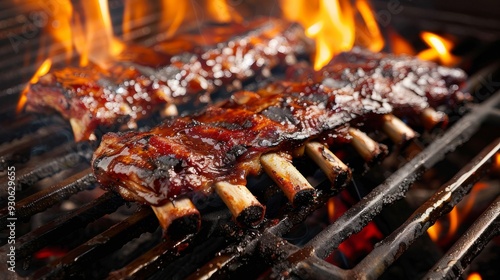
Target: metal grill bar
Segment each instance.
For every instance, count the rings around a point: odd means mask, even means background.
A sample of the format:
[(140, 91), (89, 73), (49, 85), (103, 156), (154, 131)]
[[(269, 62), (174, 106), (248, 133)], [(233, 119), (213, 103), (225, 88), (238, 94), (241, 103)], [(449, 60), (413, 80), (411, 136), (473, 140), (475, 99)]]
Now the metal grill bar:
[[(19, 219), (26, 219), (37, 213), (43, 211), (74, 194), (83, 190), (93, 188), (96, 182), (94, 176), (91, 172), (90, 167), (74, 175), (69, 177), (59, 184), (57, 184), (41, 191), (16, 203), (16, 217)], [(0, 211), (0, 221), (3, 223), (7, 221), (8, 213), (7, 207)]]
[(158, 227), (158, 223), (153, 213), (150, 208), (144, 207), (136, 213), (102, 233), (97, 235), (93, 238), (85, 243), (69, 252), (63, 257), (34, 273), (33, 278), (37, 279), (41, 278), (68, 277), (86, 267), (85, 265), (100, 259), (123, 246), (127, 242), (145, 232), (149, 232), (153, 231)]
[(387, 237), (367, 256), (352, 270), (353, 275), (360, 276), (367, 279), (375, 279), (381, 275), (397, 258), (405, 252), (407, 248), (431, 226), (438, 218), (447, 213), (470, 191), (472, 187), (486, 172), (490, 170), (491, 162), (495, 155), (500, 149), (500, 139), (498, 139), (485, 149), (473, 160), (466, 166), (448, 183), (443, 186), (425, 203), (420, 207), (395, 231)]
[(488, 244), (483, 240), (491, 240), (495, 236), (500, 234), (500, 196), (489, 207), (467, 231), (467, 235), (462, 236), (449, 250), (446, 254), (429, 272), (424, 278), (427, 279), (455, 279), (462, 275), (466, 267), (471, 261)]
[(43, 226), (32, 231), (16, 240), (16, 254), (21, 259), (44, 247), (47, 243), (56, 239), (60, 236), (76, 231), (84, 227), (89, 223), (96, 220), (103, 215), (113, 212), (124, 203), (123, 199), (116, 194), (111, 192), (109, 192), (90, 202), (71, 213), (63, 216)]
[(22, 139), (13, 145), (5, 145), (0, 151), (0, 170), (5, 170), (7, 166), (12, 164), (26, 161), (30, 157), (31, 153), (37, 149), (42, 150), (49, 150), (70, 140), (73, 139), (72, 133), (67, 130), (64, 130), (59, 127), (48, 127), (40, 130), (35, 134), (29, 136)]
[[(482, 123), (488, 121), (500, 121), (500, 119), (495, 119), (492, 113), (500, 102), (500, 92), (487, 101), (473, 108), (470, 113), (460, 120), (442, 136), (389, 178), (381, 185), (376, 188), (325, 230), (320, 233), (301, 249), (288, 243), (280, 237), (291, 229), (295, 224), (300, 223), (303, 219), (299, 218), (302, 214), (307, 215), (315, 209), (297, 209), (282, 219), (275, 225), (268, 228), (258, 237), (248, 241), (243, 241), (231, 248), (240, 253), (230, 254), (224, 264), (219, 264), (215, 270), (209, 275), (220, 276), (231, 272), (231, 268), (239, 265), (250, 255), (256, 254), (264, 258), (274, 255), (273, 262), (285, 259), (274, 266), (272, 276), (278, 278), (282, 275), (299, 275), (303, 277), (331, 277), (336, 275), (340, 278), (347, 275), (345, 271), (320, 259), (326, 257), (342, 242), (351, 235), (359, 231), (381, 211), (383, 207), (388, 205), (399, 199), (403, 198), (410, 185), (415, 181), (421, 172), (432, 167), (448, 153), (468, 140), (479, 128)], [(216, 258), (200, 269), (201, 272), (208, 266), (215, 266)], [(223, 251), (216, 255), (225, 255)]]
[(306, 247), (314, 248), (316, 255), (320, 258), (324, 258), (330, 254), (343, 241), (349, 236), (359, 231), (381, 211), (384, 206), (402, 198), (410, 186), (418, 177), (423, 171), (428, 169), (444, 157), (443, 156), (468, 140), (479, 128), (481, 124), (486, 118), (490, 116), (487, 108), (491, 108), (500, 102), (500, 94), (496, 94), (495, 96), (473, 110), (456, 123), (444, 136), (434, 142), (427, 148), (404, 166), (397, 171), (391, 176), (381, 185), (376, 188), (366, 196), (357, 204), (351, 208), (335, 222), (309, 242)]
[[(43, 179), (51, 176), (63, 170), (65, 170), (75, 166), (79, 163), (86, 162), (84, 161), (90, 162), (91, 157), (93, 152), (87, 143), (69, 143), (51, 152), (43, 154), (43, 158), (48, 158), (45, 160), (39, 161), (35, 164), (25, 167), (16, 174), (15, 183), (17, 191), (21, 191), (27, 189), (37, 182)], [(7, 189), (8, 180), (5, 178), (0, 181), (0, 186), (4, 186), (3, 190)]]

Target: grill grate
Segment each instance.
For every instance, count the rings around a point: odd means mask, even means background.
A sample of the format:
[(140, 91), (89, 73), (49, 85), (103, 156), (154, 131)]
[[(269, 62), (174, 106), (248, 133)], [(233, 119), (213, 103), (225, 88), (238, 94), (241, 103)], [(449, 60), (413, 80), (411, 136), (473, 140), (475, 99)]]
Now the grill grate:
[[(484, 121), (500, 122), (497, 108), (500, 103), (500, 92), (474, 110), (459, 121), (446, 133), (367, 195), (358, 203), (349, 209), (332, 224), (316, 236), (301, 249), (290, 244), (281, 237), (293, 224), (286, 221), (266, 230), (258, 241), (254, 239), (253, 243), (260, 243), (258, 253), (264, 257), (272, 254), (285, 260), (273, 267), (273, 277), (279, 278), (284, 275), (294, 275), (301, 278), (324, 279), (351, 279), (355, 277), (374, 279), (381, 275), (389, 265), (403, 253), (417, 237), (423, 234), (428, 227), (460, 201), (472, 186), (472, 182), (479, 180), (480, 170), (488, 167), (500, 147), (500, 139), (496, 140), (458, 174), (410, 217), (404, 225), (388, 237), (352, 270), (344, 270), (322, 260), (351, 235), (358, 232), (386, 206), (403, 197), (410, 186), (424, 170), (431, 168), (448, 153), (467, 141), (479, 128)], [(490, 223), (476, 222), (487, 226), (485, 238), (475, 244), (474, 254), (478, 253), (498, 231), (498, 220), (498, 203), (495, 208), (487, 211), (497, 214), (493, 216), (488, 215)], [(453, 256), (457, 255), (465, 257), (460, 264), (465, 268), (472, 260), (470, 247), (458, 246)], [(233, 263), (226, 262), (220, 269), (219, 276), (230, 272), (234, 262), (242, 262), (234, 259)], [(253, 244), (242, 246), (242, 251), (254, 251)], [(443, 269), (440, 276), (437, 272), (432, 275), (442, 279), (449, 272)], [(468, 235), (465, 239), (469, 242), (476, 239), (470, 239)], [(441, 262), (449, 266), (444, 257)], [(215, 267), (216, 263), (212, 262), (207, 265)]]
[[(359, 231), (387, 206), (404, 197), (410, 186), (425, 170), (431, 168), (447, 154), (469, 140), (484, 122), (500, 123), (500, 92), (481, 104), (474, 105), (470, 112), (458, 121), (449, 130), (362, 199), (333, 223), (302, 247), (292, 245), (283, 236), (326, 203), (330, 195), (320, 195), (314, 204), (296, 208), (286, 207), (287, 212), (277, 221), (268, 220), (258, 229), (240, 229), (230, 219), (231, 215), (227, 210), (204, 211), (202, 232), (179, 241), (158, 242), (159, 234), (155, 237), (157, 241), (138, 256), (134, 255), (124, 266), (111, 268), (103, 272), (103, 277), (112, 270), (108, 277), (115, 279), (127, 277), (188, 277), (194, 270), (193, 278), (225, 277), (255, 265), (255, 258), (261, 258), (271, 271), (258, 271), (272, 277), (294, 276), (300, 278), (348, 278), (355, 277), (377, 278), (431, 225), (461, 200), (488, 167), (500, 148), (500, 139), (496, 140), (482, 152), (426, 203), (421, 206), (403, 225), (385, 239), (353, 269), (345, 270), (321, 260), (326, 257), (351, 235)], [(33, 272), (28, 269), (19, 270), (19, 274), (31, 278), (56, 278), (72, 275), (90, 275), (87, 269), (97, 259), (115, 252), (120, 252), (125, 244), (129, 243), (145, 232), (156, 233), (158, 226), (154, 214), (147, 208), (135, 206), (139, 210), (102, 232), (79, 244), (66, 254)], [(28, 268), (33, 254), (62, 237), (80, 230), (107, 214), (114, 212), (126, 202), (113, 193), (105, 192), (101, 196), (74, 210), (16, 239), (16, 256)], [(498, 232), (499, 201), (496, 201), (458, 242), (436, 265), (436, 269), (428, 273), (430, 278), (440, 278), (457, 276)], [(17, 202), (16, 217), (21, 220), (27, 220), (75, 194), (96, 188), (95, 179), (87, 167)], [(58, 166), (44, 172), (42, 167), (21, 169), (17, 181), (23, 190), (30, 190), (33, 182), (53, 175), (64, 168), (64, 158), (75, 156), (87, 166), (93, 148), (88, 145), (68, 143), (64, 150), (49, 151), (60, 156), (44, 162)], [(7, 221), (7, 208), (0, 211), (2, 224)], [(329, 181), (317, 185), (318, 190), (329, 189)], [(7, 253), (6, 239), (2, 239), (2, 251)], [(460, 260), (450, 265), (449, 259)]]
[[(352, 270), (342, 269), (323, 260), (351, 235), (358, 232), (377, 216), (387, 206), (403, 198), (412, 184), (424, 171), (433, 167), (447, 154), (469, 140), (485, 122), (500, 124), (500, 92), (485, 101), (472, 107), (471, 112), (456, 122), (454, 126), (363, 198), (333, 223), (303, 246), (296, 246), (287, 241), (284, 236), (324, 204), (332, 194), (329, 181), (320, 182), (316, 187), (321, 193), (313, 204), (295, 208), (272, 201), (277, 188), (268, 188), (269, 183), (261, 182), (253, 189), (262, 199), (279, 208), (276, 219), (268, 219), (257, 229), (240, 229), (231, 219), (231, 214), (217, 198), (208, 198), (197, 203), (203, 213), (201, 231), (195, 235), (186, 236), (180, 240), (161, 241), (156, 218), (149, 208), (126, 202), (116, 194), (109, 192), (99, 192), (89, 166), (93, 148), (89, 143), (73, 143), (69, 127), (57, 116), (38, 118), (31, 115), (22, 116), (6, 127), (0, 139), (0, 171), (11, 165), (18, 167), (16, 174), (16, 218), (27, 222), (68, 200), (85, 192), (96, 192), (98, 196), (70, 211), (61, 211), (57, 216), (41, 226), (29, 231), (21, 230), (25, 234), (16, 238), (17, 275), (21, 278), (61, 278), (71, 276), (117, 279), (132, 278), (168, 279), (173, 278), (226, 278), (232, 275), (244, 275), (279, 278), (377, 278), (436, 220), (460, 201), (475, 181), (480, 179), (481, 172), (472, 172), (488, 169), (492, 156), (498, 153), (500, 144), (498, 138), (460, 172), (407, 220), (405, 224), (387, 237)], [(473, 259), (499, 231), (500, 202), (498, 198), (427, 274), (426, 278), (451, 278), (459, 276)], [(68, 252), (43, 265), (37, 264), (32, 256), (41, 249), (63, 243), (80, 231), (111, 215), (120, 215), (122, 208), (130, 209), (111, 226), (89, 236), (75, 238)], [(4, 77), (9, 88), (0, 92), (0, 100), (11, 104), (25, 83), (18, 75), (33, 72), (35, 67), (30, 67)], [(6, 192), (9, 179), (1, 177), (0, 224), (6, 224), (8, 216)], [(8, 248), (6, 231), (1, 230), (0, 267), (4, 272)], [(155, 36), (142, 32), (143, 26), (137, 25), (136, 39), (146, 42)], [(124, 255), (119, 264), (104, 264), (102, 260), (111, 255)], [(9, 115), (12, 106), (0, 106), (0, 116)], [(18, 56), (1, 65), (8, 69), (20, 60)], [(158, 20), (158, 15), (152, 15), (147, 24)], [(135, 242), (139, 242), (138, 248), (125, 249)], [(3, 45), (1, 53), (11, 49)], [(145, 235), (151, 240), (141, 242)], [(32, 40), (27, 48), (38, 41)]]

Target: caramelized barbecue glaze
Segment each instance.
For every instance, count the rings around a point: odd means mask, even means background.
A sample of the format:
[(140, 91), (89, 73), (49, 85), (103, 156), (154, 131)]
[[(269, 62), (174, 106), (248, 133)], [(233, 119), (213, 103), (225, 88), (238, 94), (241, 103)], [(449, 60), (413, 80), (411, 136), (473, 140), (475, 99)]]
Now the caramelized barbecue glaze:
[[(219, 181), (226, 181), (237, 184), (245, 184), (247, 175), (260, 173), (259, 157), (264, 153), (275, 152), (290, 154), (307, 141), (312, 139), (330, 144), (336, 141), (350, 141), (345, 129), (351, 126), (372, 126), (376, 129), (383, 114), (394, 113), (405, 118), (417, 115), (425, 108), (459, 100), (464, 96), (458, 89), (458, 85), (466, 78), (463, 71), (441, 67), (435, 64), (410, 58), (374, 54), (356, 49), (339, 57), (320, 71), (298, 71), (305, 82), (276, 82), (256, 92), (241, 91), (236, 93), (225, 103), (209, 107), (204, 111), (194, 115), (169, 119), (159, 126), (145, 132), (110, 133), (105, 135), (100, 146), (95, 153), (92, 165), (97, 179), (104, 187), (114, 189), (127, 199), (154, 205), (160, 205), (177, 196), (187, 194), (193, 191), (210, 192), (213, 184)], [(410, 65), (406, 72), (399, 73), (400, 64)], [(350, 57), (354, 57), (353, 61), (345, 61)]]
[(296, 25), (275, 19), (259, 19), (246, 24), (232, 24), (207, 27), (198, 33), (183, 34), (155, 46), (151, 49), (135, 46), (129, 47), (105, 69), (94, 64), (84, 67), (71, 67), (52, 71), (30, 86), (27, 96), (27, 110), (38, 112), (53, 110), (58, 112), (64, 117), (72, 121), (76, 141), (87, 140), (98, 127), (110, 127), (122, 124), (133, 127), (136, 121), (152, 114), (168, 104), (184, 103), (190, 100), (208, 100), (207, 96), (216, 89), (233, 82), (247, 79), (278, 65), (283, 64), (297, 53), (302, 52), (306, 46), (302, 29)]

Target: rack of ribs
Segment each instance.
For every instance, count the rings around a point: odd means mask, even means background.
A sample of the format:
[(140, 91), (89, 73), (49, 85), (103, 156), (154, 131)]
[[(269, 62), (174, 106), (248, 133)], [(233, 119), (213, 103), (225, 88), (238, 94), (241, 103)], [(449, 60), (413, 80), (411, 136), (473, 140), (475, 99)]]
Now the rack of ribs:
[(305, 53), (309, 43), (305, 38), (303, 31), (299, 26), (277, 19), (265, 18), (242, 24), (233, 24), (209, 26), (198, 32), (182, 34), (149, 48), (137, 46), (129, 46), (113, 61), (105, 69), (92, 63), (84, 67), (69, 67), (53, 70), (40, 78), (38, 82), (30, 85), (26, 95), (26, 111), (39, 112), (56, 111), (71, 122), (76, 142), (95, 138), (94, 132), (99, 128), (108, 131), (121, 127), (135, 128), (137, 120), (145, 118), (172, 105), (194, 101), (207, 102), (211, 93), (225, 86), (240, 82), (256, 76), (268, 73), (274, 67), (293, 62), (296, 54)]
[[(127, 199), (159, 207), (181, 197), (188, 197), (195, 192), (208, 193), (215, 189), (220, 196), (219, 185), (245, 186), (247, 176), (258, 174), (264, 169), (284, 191), (292, 203), (298, 202), (299, 194), (310, 193), (310, 185), (289, 168), (290, 158), (306, 152), (309, 156), (318, 158), (328, 168), (330, 162), (336, 162), (334, 168), (349, 172), (347, 167), (329, 154), (327, 147), (340, 143), (352, 143), (367, 161), (383, 156), (386, 152), (383, 146), (378, 144), (361, 131), (381, 130), (395, 135), (396, 143), (412, 137), (415, 133), (400, 120), (411, 119), (429, 128), (445, 121), (446, 115), (433, 110), (439, 106), (452, 106), (469, 99), (469, 95), (458, 90), (467, 77), (463, 71), (439, 66), (431, 62), (424, 62), (410, 57), (371, 53), (358, 48), (337, 57), (320, 71), (313, 71), (306, 68), (288, 70), (289, 80), (275, 82), (255, 92), (243, 91), (234, 93), (228, 101), (208, 107), (203, 111), (192, 115), (172, 118), (146, 132), (107, 133), (93, 156), (92, 167), (97, 180), (103, 187), (115, 190)], [(299, 75), (302, 82), (296, 81)]]

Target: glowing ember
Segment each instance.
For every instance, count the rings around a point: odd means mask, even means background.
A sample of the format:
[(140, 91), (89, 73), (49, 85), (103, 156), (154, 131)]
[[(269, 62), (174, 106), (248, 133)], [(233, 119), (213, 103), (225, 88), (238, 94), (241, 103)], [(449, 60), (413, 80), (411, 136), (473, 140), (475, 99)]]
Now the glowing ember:
[(328, 214), (329, 220), (330, 223), (334, 222), (335, 217), (335, 203), (334, 198), (330, 198), (327, 203)]
[(450, 51), (453, 47), (453, 43), (450, 41), (436, 34), (429, 32), (422, 32), (421, 37), (422, 39), (430, 48), (419, 53), (418, 56), (420, 59), (427, 60), (438, 60), (442, 64), (446, 66), (453, 66), (458, 62), (458, 58), (452, 55)]
[(67, 251), (59, 248), (50, 248), (46, 247), (48, 248), (44, 248), (39, 251), (33, 254), (36, 259), (45, 259), (61, 257), (65, 255)]
[[(29, 82), (29, 84), (31, 84), (38, 82), (39, 78), (44, 75), (48, 73), (51, 68), (52, 64), (52, 60), (50, 59), (46, 59), (41, 65), (32, 77)], [(29, 89), (29, 85), (21, 92), (20, 99), (17, 105), (16, 112), (19, 112), (18, 113), (23, 109), (26, 102), (26, 96), (27, 92)]]
[(482, 278), (480, 274), (476, 272), (474, 272), (470, 274), (469, 275), (467, 278), (467, 280), (482, 280)]
[[(356, 263), (361, 258), (373, 250), (374, 244), (383, 239), (383, 235), (377, 226), (374, 221), (370, 221), (361, 231), (351, 236), (339, 245), (339, 250), (349, 263)], [(352, 198), (348, 192), (344, 191), (338, 195), (330, 198), (327, 203), (327, 213), (329, 222), (332, 223), (347, 211), (351, 207), (357, 202)], [(341, 265), (335, 259), (333, 255), (331, 255), (326, 260), (334, 264)]]

